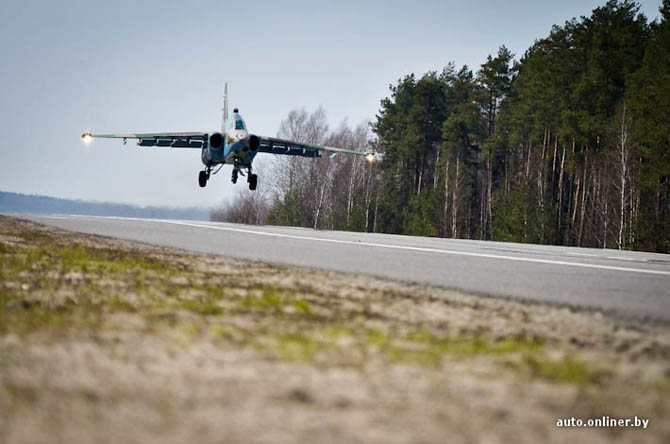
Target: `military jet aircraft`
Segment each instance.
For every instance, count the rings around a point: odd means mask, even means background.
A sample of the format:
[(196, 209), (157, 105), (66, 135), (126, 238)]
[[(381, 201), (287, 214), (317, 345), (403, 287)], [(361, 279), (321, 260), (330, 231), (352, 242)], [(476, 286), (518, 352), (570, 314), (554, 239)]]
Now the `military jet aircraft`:
[(376, 153), (369, 151), (363, 152), (333, 147), (301, 143), (281, 139), (250, 134), (244, 121), (237, 108), (233, 109), (232, 117), (228, 115), (228, 96), (226, 83), (224, 90), (223, 122), (221, 132), (142, 133), (114, 134), (93, 134), (87, 131), (81, 137), (87, 144), (94, 138), (121, 138), (125, 144), (128, 139), (137, 139), (140, 147), (152, 147), (191, 148), (201, 149), (201, 160), (205, 167), (199, 174), (198, 181), (200, 187), (205, 187), (212, 174), (216, 174), (225, 163), (233, 165), (232, 182), (236, 183), (240, 174), (244, 176), (243, 170), (247, 170), (247, 181), (250, 190), (256, 190), (258, 182), (257, 175), (252, 173), (252, 164), (257, 152), (308, 157), (321, 157), (323, 152), (330, 152), (333, 156), (339, 153), (363, 156), (370, 162), (375, 162)]

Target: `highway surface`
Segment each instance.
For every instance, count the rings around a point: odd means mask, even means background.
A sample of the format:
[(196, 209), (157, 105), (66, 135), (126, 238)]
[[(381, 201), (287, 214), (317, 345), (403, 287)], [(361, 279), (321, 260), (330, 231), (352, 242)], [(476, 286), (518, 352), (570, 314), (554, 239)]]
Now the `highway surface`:
[(250, 226), (224, 223), (79, 216), (53, 216), (21, 215), (22, 218), (72, 231), (109, 236), (153, 244), (276, 264), (292, 265), (363, 274), (455, 289), (482, 294), (600, 309), (623, 317), (670, 321), (670, 255), (624, 251), (419, 237), (366, 233), (342, 232), (268, 226)]

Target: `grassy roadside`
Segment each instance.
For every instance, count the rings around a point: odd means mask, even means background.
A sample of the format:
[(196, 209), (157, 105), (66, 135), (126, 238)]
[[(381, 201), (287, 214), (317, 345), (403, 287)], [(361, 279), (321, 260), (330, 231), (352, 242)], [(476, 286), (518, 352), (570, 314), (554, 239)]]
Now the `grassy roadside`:
[[(131, 313), (143, 317), (152, 328), (168, 327), (199, 335), (207, 335), (227, 340), (237, 346), (252, 345), (258, 350), (276, 354), (285, 359), (304, 361), (322, 360), (326, 363), (348, 360), (349, 364), (363, 365), (366, 357), (375, 354), (386, 363), (407, 362), (438, 367), (445, 356), (469, 357), (479, 355), (522, 355), (518, 364), (541, 361), (542, 365), (529, 365), (534, 374), (568, 382), (595, 382), (605, 373), (590, 368), (579, 359), (570, 356), (554, 361), (546, 358), (542, 339), (522, 334), (495, 338), (475, 333), (443, 333), (440, 326), (395, 322), (380, 322), (380, 327), (374, 327), (375, 314), (366, 312), (365, 304), (349, 306), (339, 305), (313, 289), (253, 282), (268, 273), (278, 274), (281, 270), (241, 263), (246, 270), (240, 272), (212, 273), (181, 263), (168, 261), (141, 250), (123, 250), (105, 246), (66, 242), (46, 232), (14, 232), (2, 246), (3, 262), (0, 277), (4, 283), (0, 295), (3, 307), (0, 317), (0, 332), (22, 335), (39, 334), (93, 333), (104, 327), (105, 317), (117, 313)], [(248, 317), (254, 319), (254, 329), (240, 329), (225, 321), (232, 317)]]
[[(648, 416), (656, 428), (644, 431), (644, 440), (662, 442), (669, 432), (670, 332), (667, 326), (626, 323), (594, 313), (468, 296), (443, 290), (414, 287), (363, 277), (280, 267), (183, 252), (93, 236), (75, 235), (0, 215), (0, 409), (17, 413), (0, 419), (0, 438), (18, 442), (56, 431), (65, 439), (74, 439), (67, 425), (47, 420), (56, 396), (90, 393), (69, 400), (75, 409), (116, 403), (136, 405), (153, 412), (163, 426), (193, 439), (199, 427), (216, 432), (217, 427), (196, 416), (181, 419), (154, 398), (160, 393), (170, 400), (185, 390), (196, 406), (206, 405), (213, 412), (227, 411), (227, 394), (211, 399), (203, 393), (202, 380), (244, 385), (249, 373), (258, 388), (271, 384), (267, 390), (250, 390), (242, 395), (247, 414), (260, 420), (269, 407), (293, 413), (287, 421), (297, 421), (291, 440), (309, 442), (320, 430), (294, 418), (310, 403), (337, 439), (362, 438), (377, 427), (379, 442), (392, 442), (415, 431), (417, 424), (428, 419), (426, 440), (438, 442), (443, 433), (468, 420), (474, 426), (457, 428), (464, 442), (515, 417), (507, 428), (526, 422), (559, 441), (573, 439), (551, 427), (553, 419), (565, 416)], [(156, 375), (185, 384), (181, 360), (195, 353), (202, 367), (215, 366), (214, 377), (203, 370), (189, 368), (190, 386), (169, 389), (151, 382)], [(65, 351), (85, 346), (92, 360), (86, 361), (85, 382), (66, 371), (71, 364)], [(110, 377), (115, 382), (105, 389), (107, 374), (96, 367), (103, 364), (111, 369), (118, 366), (148, 384), (135, 395), (128, 392), (134, 378)], [(636, 441), (635, 430), (577, 430), (595, 441), (615, 438)], [(338, 384), (330, 376), (334, 371), (353, 375), (332, 406), (318, 397)], [(296, 374), (308, 379), (298, 386), (256, 372), (265, 367), (291, 381)], [(416, 418), (430, 408), (446, 408), (446, 419)], [(386, 382), (391, 392), (379, 396), (371, 412), (366, 401)], [(153, 436), (148, 425), (126, 429), (145, 440)], [(238, 421), (227, 425), (245, 438), (251, 424)], [(449, 387), (441, 402), (430, 401), (434, 387)], [(375, 426), (352, 421), (347, 414), (359, 411)], [(105, 427), (98, 423), (85, 435), (94, 439)], [(462, 413), (453, 413), (450, 406), (458, 400), (466, 405)], [(224, 377), (214, 362), (224, 362), (231, 373)], [(38, 412), (34, 424), (17, 414)], [(413, 394), (409, 387), (420, 382), (430, 385)], [(269, 441), (282, 438), (281, 421)], [(488, 401), (473, 393), (479, 391), (496, 394)], [(395, 425), (406, 424), (402, 434), (392, 433)], [(132, 418), (118, 418), (111, 423), (121, 426)], [(204, 442), (220, 435), (201, 432)], [(368, 397), (350, 395), (348, 390), (366, 392)], [(272, 394), (285, 389), (287, 396)], [(489, 412), (503, 411), (499, 418)]]

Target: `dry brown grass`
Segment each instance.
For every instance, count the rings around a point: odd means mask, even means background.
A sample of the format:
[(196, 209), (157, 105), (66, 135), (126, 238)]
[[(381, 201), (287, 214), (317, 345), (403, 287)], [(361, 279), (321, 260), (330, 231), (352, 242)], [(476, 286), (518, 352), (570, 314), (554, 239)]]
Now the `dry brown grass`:
[[(0, 215), (0, 412), (0, 442), (368, 442), (485, 442), (512, 441), (667, 442), (670, 432), (670, 330), (667, 325), (624, 321), (596, 313), (466, 295), (440, 289), (417, 287), (366, 277), (266, 265), (143, 245), (119, 240), (69, 233)], [(649, 417), (650, 429), (559, 429), (554, 426), (557, 417)]]

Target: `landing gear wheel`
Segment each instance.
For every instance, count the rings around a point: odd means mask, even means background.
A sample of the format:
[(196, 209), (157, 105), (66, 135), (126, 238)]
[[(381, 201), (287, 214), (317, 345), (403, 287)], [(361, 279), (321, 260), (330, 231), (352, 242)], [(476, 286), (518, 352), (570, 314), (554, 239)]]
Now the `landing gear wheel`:
[(200, 187), (205, 187), (207, 183), (208, 179), (208, 175), (206, 171), (200, 171), (199, 173), (198, 182)]
[(249, 189), (253, 191), (254, 190), (258, 187), (257, 186), (258, 179), (256, 174), (252, 174), (248, 176)]
[(231, 179), (233, 184), (235, 184), (237, 182), (238, 176), (238, 170), (236, 169), (234, 169), (232, 173), (232, 177)]

